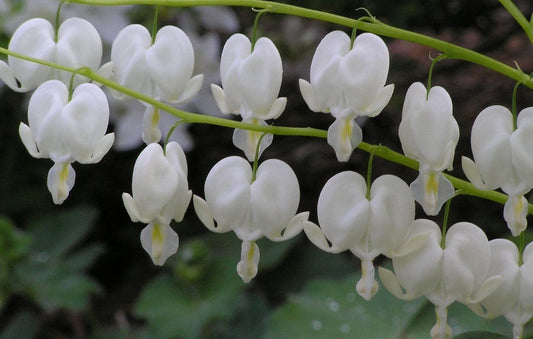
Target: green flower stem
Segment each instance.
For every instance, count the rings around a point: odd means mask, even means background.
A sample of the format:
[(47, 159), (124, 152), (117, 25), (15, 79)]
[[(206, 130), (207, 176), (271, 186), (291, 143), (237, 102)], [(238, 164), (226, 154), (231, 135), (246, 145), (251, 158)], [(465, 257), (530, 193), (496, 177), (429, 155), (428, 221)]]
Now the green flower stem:
[[(372, 22), (360, 21), (357, 24), (358, 29), (374, 33), (379, 35), (411, 42), (433, 48), (442, 52), (450, 59), (458, 59), (473, 63), (498, 72), (533, 89), (533, 79), (522, 71), (479, 53), (441, 40), (417, 33), (387, 25), (376, 20)], [(337, 15), (291, 5), (268, 1), (254, 0), (70, 0), (71, 3), (105, 6), (134, 5), (161, 5), (179, 7), (206, 6), (233, 6), (262, 8), (271, 13), (283, 14), (303, 17), (336, 24), (352, 28), (357, 20)], [(518, 9), (514, 10), (509, 6), (510, 0), (499, 0), (518, 21)]]
[[(215, 125), (223, 127), (234, 128), (256, 131), (278, 135), (312, 137), (327, 139), (327, 131), (308, 127), (299, 127), (265, 126), (245, 123), (223, 118), (182, 111), (143, 94), (132, 90), (113, 81), (99, 75), (87, 67), (77, 69), (70, 67), (34, 58), (23, 55), (0, 47), (0, 53), (5, 54), (65, 71), (78, 74), (86, 77), (99, 84), (103, 85), (149, 104), (159, 109), (167, 112), (179, 118), (184, 122)], [(381, 145), (372, 145), (362, 141), (357, 148), (379, 157), (418, 171), (419, 166), (418, 162), (386, 147)], [(493, 191), (483, 191), (476, 188), (470, 183), (464, 180), (445, 174), (457, 190), (461, 190), (463, 194), (474, 196), (504, 204), (508, 197), (501, 193)], [(533, 214), (533, 205), (529, 203), (528, 210), (529, 214)]]
[(499, 0), (499, 1), (513, 17), (519, 25), (520, 25), (527, 35), (532, 44), (533, 42), (533, 21), (529, 22), (523, 14), (513, 2), (512, 0)]

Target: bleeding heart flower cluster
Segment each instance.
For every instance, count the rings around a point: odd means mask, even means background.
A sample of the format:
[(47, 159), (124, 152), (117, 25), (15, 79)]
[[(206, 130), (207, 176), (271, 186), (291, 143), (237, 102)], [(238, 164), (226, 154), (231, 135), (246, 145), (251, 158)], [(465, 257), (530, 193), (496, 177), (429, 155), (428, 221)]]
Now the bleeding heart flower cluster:
[[(263, 237), (276, 241), (287, 240), (304, 231), (311, 242), (324, 251), (337, 253), (348, 250), (361, 260), (362, 276), (355, 289), (367, 301), (379, 291), (373, 262), (380, 254), (392, 259), (394, 272), (379, 267), (379, 275), (385, 287), (400, 299), (411, 299), (424, 296), (435, 305), (437, 321), (431, 332), (432, 338), (450, 338), (453, 332), (447, 323), (447, 307), (456, 301), (466, 304), (479, 314), (488, 317), (503, 315), (513, 324), (515, 336), (521, 336), (523, 326), (533, 315), (532, 278), (533, 250), (530, 245), (521, 254), (513, 243), (503, 239), (488, 240), (482, 229), (472, 223), (460, 222), (443, 231), (433, 220), (415, 219), (415, 200), (427, 215), (437, 215), (445, 203), (457, 192), (443, 172), (452, 168), (460, 128), (453, 116), (452, 98), (444, 88), (437, 86), (429, 88), (418, 82), (412, 84), (406, 93), (399, 130), (399, 136), (404, 154), (419, 163), (419, 176), (410, 186), (396, 176), (384, 175), (371, 182), (353, 171), (342, 172), (329, 179), (321, 190), (317, 206), (318, 225), (309, 220), (310, 212), (298, 212), (300, 192), (297, 176), (287, 163), (274, 158), (259, 162), (260, 155), (273, 141), (272, 135), (249, 130), (235, 129), (232, 141), (247, 157), (230, 156), (217, 162), (207, 176), (204, 187), (205, 199), (189, 191), (187, 161), (182, 147), (176, 141), (160, 146), (159, 109), (146, 103), (142, 136), (147, 145), (138, 156), (133, 169), (132, 193), (123, 193), (123, 202), (132, 221), (147, 224), (140, 234), (141, 245), (156, 265), (162, 265), (178, 249), (179, 237), (169, 224), (183, 219), (192, 197), (195, 212), (206, 228), (217, 233), (233, 231), (242, 242), (237, 272), (244, 282), (250, 282), (257, 274), (260, 254), (256, 241)], [(102, 42), (96, 29), (85, 19), (69, 18), (57, 28), (44, 19), (30, 19), (16, 30), (9, 44), (9, 51), (75, 68), (87, 67), (137, 93), (170, 104), (180, 104), (191, 100), (203, 86), (203, 74), (193, 75), (195, 56), (192, 43), (179, 27), (165, 26), (153, 35), (143, 26), (135, 24), (125, 27), (112, 43), (110, 61), (101, 66)], [(28, 124), (20, 123), (19, 134), (28, 152), (35, 158), (50, 158), (54, 163), (48, 174), (47, 185), (55, 204), (62, 204), (75, 184), (75, 173), (71, 163), (98, 163), (110, 149), (114, 140), (113, 133), (106, 134), (110, 112), (107, 97), (100, 87), (86, 78), (9, 55), (7, 63), (0, 61), (0, 78), (13, 90), (20, 92), (34, 91), (29, 102)], [(389, 54), (385, 42), (375, 34), (363, 33), (353, 39), (343, 32), (335, 31), (326, 35), (318, 45), (310, 67), (310, 81), (299, 79), (299, 89), (311, 111), (329, 113), (336, 119), (327, 130), (327, 140), (339, 161), (346, 162), (364, 137), (355, 120), (357, 116), (374, 117), (381, 113), (392, 97), (394, 85), (386, 85), (389, 66)], [(471, 142), (474, 161), (463, 157), (462, 164), (466, 176), (479, 189), (490, 190), (501, 188), (509, 197), (503, 212), (505, 221), (515, 237), (527, 227), (528, 202), (523, 196), (533, 188), (533, 163), (529, 152), (533, 147), (533, 108), (526, 108), (516, 117), (503, 106), (492, 106), (480, 112), (473, 126)], [(279, 96), (283, 75), (282, 59), (274, 43), (265, 36), (253, 42), (241, 34), (234, 34), (227, 41), (222, 51), (220, 66), (221, 85), (211, 84), (212, 95), (223, 114), (240, 115), (244, 123), (263, 127), (283, 113), (288, 99)], [(112, 96), (119, 100), (130, 100), (124, 93), (111, 90)]]

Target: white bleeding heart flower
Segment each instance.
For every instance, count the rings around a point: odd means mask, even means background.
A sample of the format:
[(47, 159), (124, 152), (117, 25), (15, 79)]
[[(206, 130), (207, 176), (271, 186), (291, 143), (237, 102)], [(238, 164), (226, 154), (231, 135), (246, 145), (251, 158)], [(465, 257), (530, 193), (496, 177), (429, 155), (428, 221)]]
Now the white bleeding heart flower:
[(85, 83), (75, 88), (70, 99), (68, 87), (58, 80), (49, 80), (38, 87), (29, 100), (28, 115), (29, 126), (21, 122), (19, 128), (19, 134), (28, 152), (35, 158), (49, 158), (55, 163), (48, 175), (48, 187), (52, 195), (54, 203), (61, 204), (67, 197), (74, 184), (75, 173), (70, 164), (76, 161), (83, 164), (98, 163), (110, 149), (114, 140), (114, 133), (106, 134), (109, 117), (109, 108), (107, 98), (101, 89), (93, 84)]
[[(119, 33), (112, 46), (110, 62), (102, 66), (100, 72), (104, 75), (108, 76), (120, 84), (150, 97), (173, 104), (185, 103), (197, 94), (203, 82), (203, 74), (192, 76), (194, 67), (194, 50), (191, 42), (185, 33), (176, 26), (163, 26), (157, 33), (153, 41), (150, 32), (142, 25), (134, 24), (126, 27)], [(146, 143), (157, 142), (161, 139), (158, 116), (151, 115), (152, 119), (145, 119), (143, 130), (151, 133), (143, 134), (143, 139)], [(112, 95), (119, 100), (125, 100), (129, 99), (128, 95), (111, 90)], [(145, 115), (158, 109), (148, 107)]]
[(374, 269), (372, 261), (380, 254), (392, 257), (416, 247), (418, 239), (413, 238), (410, 243), (405, 242), (415, 216), (415, 204), (409, 188), (406, 183), (397, 177), (390, 175), (385, 175), (376, 179), (372, 185), (368, 194), (365, 179), (356, 172), (346, 171), (333, 176), (324, 186), (318, 199), (318, 217), (320, 228), (316, 225), (311, 223), (307, 224), (304, 229), (307, 236), (316, 246), (328, 252), (337, 253), (348, 249), (361, 260), (362, 270), (362, 279), (356, 284), (357, 291), (364, 299), (369, 300), (378, 291), (378, 285), (374, 278)]
[[(49, 21), (39, 18), (30, 19), (22, 24), (15, 32), (10, 41), (8, 50), (35, 58), (75, 68), (86, 67), (96, 70), (100, 65), (102, 54), (102, 42), (98, 33), (91, 23), (83, 19), (74, 17), (65, 20), (56, 32), (53, 26)], [(47, 80), (57, 79), (68, 85), (71, 78), (71, 73), (14, 57), (8, 55), (8, 64), (0, 61), (0, 78), (12, 89), (18, 92), (26, 92), (34, 89)], [(90, 80), (81, 76), (75, 76), (74, 86)]]
[(178, 236), (170, 227), (170, 222), (174, 220), (179, 223), (183, 218), (190, 201), (193, 192), (188, 189), (187, 172), (187, 164), (185, 155), (180, 145), (174, 142), (169, 142), (164, 152), (160, 145), (155, 143), (149, 144), (139, 155), (134, 166), (132, 182), (132, 195), (124, 192), (122, 196), (125, 207), (132, 221), (141, 222), (148, 224), (141, 233), (141, 244), (156, 265), (163, 265), (170, 255), (174, 254), (177, 250), (179, 242)]
[(351, 39), (347, 34), (341, 31), (333, 31), (325, 36), (319, 44), (313, 57), (310, 73), (310, 83), (300, 78), (299, 84), (302, 95), (310, 109), (315, 112), (331, 113), (336, 120), (328, 130), (328, 143), (334, 148), (338, 161), (347, 161), (352, 152), (362, 140), (362, 131), (354, 120), (357, 116), (375, 117), (382, 111), (391, 98), (394, 88), (392, 84), (385, 86), (389, 68), (389, 55), (387, 47), (380, 37), (371, 33), (364, 33), (356, 37), (352, 44)]
[(502, 275), (502, 282), (494, 292), (480, 302), (476, 304), (469, 305), (469, 307), (479, 315), (488, 318), (493, 318), (502, 315), (513, 325), (513, 338), (522, 338), (523, 326), (530, 320), (533, 315), (533, 245), (529, 244), (525, 249), (521, 259), (523, 263), (521, 265), (518, 249), (514, 243), (506, 239), (495, 239), (490, 241), (491, 257), (489, 275)]
[(504, 207), (504, 218), (514, 237), (526, 229), (527, 225), (526, 215), (527, 215), (528, 203), (524, 196), (533, 186), (533, 163), (530, 155), (530, 151), (533, 144), (530, 137), (533, 132), (533, 107), (526, 108), (519, 113), (516, 126), (514, 131), (512, 114), (506, 107), (495, 105), (484, 109), (477, 117), (472, 127), (471, 142), (474, 161), (463, 156), (462, 161), (463, 170), (468, 179), (479, 189), (490, 190), (501, 188), (509, 197)]
[(402, 112), (402, 120), (399, 127), (399, 136), (405, 155), (419, 161), (419, 176), (411, 185), (415, 200), (420, 203), (427, 215), (437, 215), (444, 203), (454, 195), (455, 190), (451, 182), (442, 175), (444, 169), (452, 170), (454, 154), (459, 137), (459, 127), (453, 116), (453, 106), (451, 98), (445, 89), (439, 86), (433, 87), (428, 91), (422, 83), (416, 82), (411, 85), (407, 92)]
[[(276, 47), (270, 39), (263, 37), (257, 40), (253, 47), (249, 39), (242, 34), (234, 34), (226, 42), (222, 51), (220, 69), (222, 88), (214, 84), (210, 85), (212, 92), (218, 106), (223, 114), (236, 114), (242, 117), (243, 122), (260, 125), (266, 125), (265, 121), (278, 118), (285, 109), (287, 99), (283, 97), (278, 98), (281, 85), (283, 72), (281, 57)], [(248, 160), (253, 161), (258, 143), (260, 133), (251, 131), (235, 130), (233, 139), (235, 146), (244, 151)], [(272, 141), (272, 135), (264, 137), (260, 149), (260, 154)]]
[(452, 330), (447, 323), (447, 307), (456, 301), (467, 304), (477, 303), (495, 291), (502, 281), (502, 275), (489, 275), (491, 252), (488, 240), (484, 232), (474, 224), (463, 222), (452, 225), (446, 233), (445, 242), (441, 244), (441, 231), (437, 224), (432, 221), (424, 219), (416, 219), (408, 237), (424, 240), (424, 244), (404, 254), (392, 257), (395, 274), (388, 270), (380, 267), (379, 274), (384, 285), (395, 296), (404, 300), (411, 300), (424, 295), (435, 307), (437, 319), (436, 324), (431, 331), (432, 338), (451, 338)]
[(293, 171), (285, 162), (275, 159), (265, 160), (257, 169), (256, 176), (254, 181), (252, 167), (244, 158), (233, 156), (221, 160), (210, 170), (205, 183), (205, 200), (195, 195), (193, 199), (195, 211), (202, 222), (208, 229), (214, 232), (222, 232), (233, 231), (243, 242), (241, 252), (241, 260), (237, 266), (237, 271), (243, 281), (248, 282), (256, 275), (259, 258), (259, 249), (254, 242), (264, 236), (273, 241), (282, 241), (293, 237), (301, 231), (309, 216), (309, 211), (296, 214), (299, 202), (300, 194), (297, 177)]

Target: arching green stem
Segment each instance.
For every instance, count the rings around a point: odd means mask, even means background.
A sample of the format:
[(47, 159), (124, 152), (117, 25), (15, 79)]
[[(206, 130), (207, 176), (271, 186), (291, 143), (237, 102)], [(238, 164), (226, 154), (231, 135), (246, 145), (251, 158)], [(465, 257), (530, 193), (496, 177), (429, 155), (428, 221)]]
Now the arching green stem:
[(447, 229), (448, 224), (449, 212), (450, 207), (453, 197), (446, 201), (443, 217), (442, 230), (441, 244), (441, 248), (445, 249), (445, 240)]
[(166, 147), (169, 142), (169, 140), (171, 136), (177, 127), (185, 122), (186, 121), (180, 120), (179, 120), (171, 126), (166, 136), (163, 149), (164, 153), (166, 153)]
[[(533, 80), (526, 74), (519, 70), (494, 59), (472, 50), (449, 43), (439, 39), (391, 26), (378, 21), (372, 22), (359, 21), (357, 28), (363, 30), (391, 38), (403, 40), (430, 47), (442, 52), (452, 59), (464, 60), (498, 72), (516, 81), (523, 81), (525, 86), (533, 89)], [(179, 7), (206, 6), (234, 6), (266, 9), (271, 13), (283, 14), (297, 16), (336, 24), (348, 27), (353, 27), (356, 20), (338, 15), (277, 2), (257, 0), (70, 0), (71, 3), (106, 6), (135, 5), (161, 5)]]
[(532, 20), (528, 22), (527, 18), (523, 14), (513, 2), (512, 0), (498, 0), (513, 17), (522, 28), (527, 35), (532, 44), (533, 42), (533, 12), (532, 15)]
[(517, 120), (518, 116), (517, 103), (517, 92), (518, 88), (521, 83), (519, 82), (517, 82), (514, 87), (512, 95), (512, 106), (511, 110), (513, 118), (513, 130), (516, 130), (517, 128)]
[(366, 179), (367, 191), (366, 195), (367, 200), (370, 200), (370, 191), (371, 187), (372, 173), (373, 161), (374, 153), (372, 152), (370, 152), (369, 157), (367, 168), (367, 175)]
[(267, 12), (269, 11), (265, 9), (262, 10), (258, 10), (255, 18), (253, 27), (251, 43), (252, 44), (251, 48), (251, 52), (253, 52), (257, 38), (257, 34), (259, 19), (261, 16)]
[(427, 87), (426, 100), (427, 100), (432, 84), (432, 76), (434, 67), (436, 64), (438, 62), (448, 57), (444, 54), (441, 54), (434, 58), (433, 59), (430, 55), (430, 58), (432, 61), (431, 65), (429, 69), (428, 76)]

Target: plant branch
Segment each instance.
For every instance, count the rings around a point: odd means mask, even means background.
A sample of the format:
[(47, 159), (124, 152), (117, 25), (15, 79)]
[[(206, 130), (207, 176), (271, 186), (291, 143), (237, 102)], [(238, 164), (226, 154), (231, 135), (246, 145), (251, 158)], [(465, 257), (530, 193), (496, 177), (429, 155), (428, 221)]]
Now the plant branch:
[[(462, 60), (476, 64), (500, 73), (533, 89), (533, 79), (520, 70), (477, 52), (432, 37), (391, 26), (376, 20), (372, 22), (358, 21), (358, 29), (374, 33), (379, 35), (411, 42), (433, 48), (446, 54), (448, 58)], [(283, 14), (303, 17), (336, 24), (352, 28), (357, 20), (337, 15), (278, 2), (255, 0), (70, 0), (71, 3), (105, 6), (136, 5), (160, 5), (180, 7), (205, 6), (230, 6), (262, 8), (271, 13)], [(511, 0), (500, 0), (505, 3)]]
[(533, 45), (533, 23), (529, 22), (523, 14), (513, 2), (512, 0), (499, 0), (499, 1), (511, 15), (522, 28), (524, 30)]

